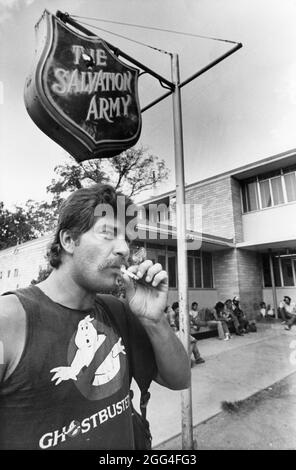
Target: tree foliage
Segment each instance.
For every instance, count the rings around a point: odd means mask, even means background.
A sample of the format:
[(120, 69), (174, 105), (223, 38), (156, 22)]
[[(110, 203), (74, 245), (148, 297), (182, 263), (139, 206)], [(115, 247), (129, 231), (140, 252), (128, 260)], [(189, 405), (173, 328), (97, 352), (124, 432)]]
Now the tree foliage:
[(45, 267), (40, 267), (39, 272), (37, 278), (32, 280), (31, 283), (33, 285), (37, 284), (45, 280), (49, 275), (52, 271), (52, 268), (49, 264)]
[(69, 157), (69, 162), (56, 166), (55, 171), (57, 177), (52, 180), (51, 184), (47, 187), (47, 191), (53, 194), (55, 203), (58, 205), (62, 198), (63, 194), (71, 192), (82, 187), (86, 187), (94, 183), (102, 182), (111, 184), (118, 190), (120, 190), (130, 197), (135, 196), (142, 192), (152, 188), (156, 184), (168, 178), (168, 170), (166, 167), (165, 162), (154, 155), (148, 153), (147, 148), (142, 147), (138, 148), (133, 147), (110, 159), (97, 159), (79, 163), (76, 162), (73, 157)]
[(52, 179), (51, 183), (47, 188), (47, 192), (52, 195), (52, 202), (40, 202), (29, 200), (22, 207), (17, 205), (13, 211), (8, 210), (0, 200), (0, 249), (2, 249), (31, 240), (53, 230), (57, 220), (58, 209), (61, 203), (68, 194), (78, 189), (100, 182), (110, 183), (118, 190), (131, 197), (135, 196), (151, 188), (168, 177), (168, 171), (164, 161), (149, 153), (147, 148), (141, 147), (137, 148), (133, 147), (110, 159), (97, 159), (79, 163), (69, 156), (69, 161), (55, 168), (56, 178)]
[(55, 214), (55, 209), (50, 206), (52, 205), (45, 202), (39, 203), (35, 201), (30, 200), (22, 207), (17, 205), (13, 211), (5, 208), (4, 203), (0, 201), (0, 249), (4, 249), (37, 238), (53, 229), (56, 217)]

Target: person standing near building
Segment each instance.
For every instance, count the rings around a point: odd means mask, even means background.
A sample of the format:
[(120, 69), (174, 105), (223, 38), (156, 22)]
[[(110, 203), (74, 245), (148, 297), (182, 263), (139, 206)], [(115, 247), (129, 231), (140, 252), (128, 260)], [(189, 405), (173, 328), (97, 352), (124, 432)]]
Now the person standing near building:
[[(0, 368), (0, 449), (92, 449), (97, 450), (134, 449), (134, 442), (130, 387), (131, 374), (138, 370), (149, 383), (153, 379), (160, 384), (171, 389), (185, 389), (190, 383), (190, 370), (186, 351), (169, 326), (164, 314), (168, 291), (168, 276), (161, 266), (148, 259), (127, 269), (144, 282), (137, 282), (121, 270), (122, 265), (128, 266), (129, 252), (126, 211), (133, 202), (108, 185), (98, 184), (75, 191), (62, 205), (57, 228), (49, 255), (52, 271), (48, 278), (40, 284), (8, 293), (0, 298), (0, 340), (4, 346), (4, 363)], [(109, 292), (122, 280), (125, 286), (126, 302), (107, 295), (98, 295), (98, 292)], [(125, 217), (119, 216), (119, 200)]]

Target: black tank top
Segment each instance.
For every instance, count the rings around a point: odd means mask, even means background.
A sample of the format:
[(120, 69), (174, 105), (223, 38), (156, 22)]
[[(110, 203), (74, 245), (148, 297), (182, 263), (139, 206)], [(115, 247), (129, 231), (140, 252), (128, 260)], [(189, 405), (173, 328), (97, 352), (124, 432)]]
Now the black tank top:
[(17, 296), (25, 311), (27, 328), (25, 346), (19, 363), (13, 373), (0, 387), (0, 449), (133, 449), (133, 437), (129, 388), (129, 371), (125, 344), (108, 313), (97, 302), (90, 311), (78, 311), (67, 308), (54, 302), (35, 285), (12, 292)]

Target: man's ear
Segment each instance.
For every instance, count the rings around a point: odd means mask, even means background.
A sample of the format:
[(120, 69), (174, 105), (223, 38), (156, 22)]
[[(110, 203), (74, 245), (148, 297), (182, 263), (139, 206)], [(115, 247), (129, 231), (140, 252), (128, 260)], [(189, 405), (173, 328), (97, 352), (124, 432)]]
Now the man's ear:
[(60, 243), (64, 251), (69, 254), (73, 254), (75, 245), (77, 244), (77, 239), (76, 242), (73, 238), (73, 235), (70, 230), (61, 230), (59, 235), (60, 239)]

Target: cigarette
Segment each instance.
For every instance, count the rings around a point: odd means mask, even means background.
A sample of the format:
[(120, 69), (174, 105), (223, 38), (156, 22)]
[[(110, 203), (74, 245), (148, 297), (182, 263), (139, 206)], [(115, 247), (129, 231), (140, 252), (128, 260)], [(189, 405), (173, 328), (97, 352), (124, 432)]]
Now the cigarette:
[(128, 270), (127, 270), (125, 266), (123, 266), (125, 265), (121, 266), (121, 272), (128, 275), (131, 278), (135, 280), (139, 280), (139, 277), (135, 275), (135, 274)]

